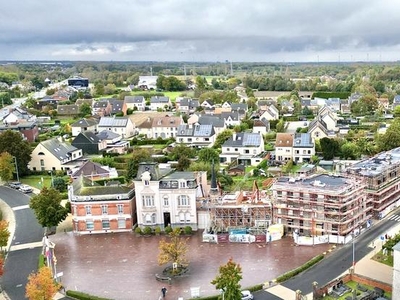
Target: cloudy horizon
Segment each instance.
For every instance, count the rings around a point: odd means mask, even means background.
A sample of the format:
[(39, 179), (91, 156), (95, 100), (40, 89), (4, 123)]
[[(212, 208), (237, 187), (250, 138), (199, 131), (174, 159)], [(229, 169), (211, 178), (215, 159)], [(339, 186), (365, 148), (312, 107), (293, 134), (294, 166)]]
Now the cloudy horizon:
[(259, 62), (308, 62), (395, 61), (400, 60), (400, 33), (395, 26), (400, 2), (371, 0), (334, 1), (306, 0), (302, 1), (288, 0), (254, 0), (247, 4), (237, 0), (204, 1), (171, 0), (157, 1), (145, 0), (125, 0), (109, 1), (101, 0), (69, 1), (51, 0), (18, 0), (4, 3), (0, 12), (0, 60), (85, 61), (170, 61), (203, 62), (226, 61)]

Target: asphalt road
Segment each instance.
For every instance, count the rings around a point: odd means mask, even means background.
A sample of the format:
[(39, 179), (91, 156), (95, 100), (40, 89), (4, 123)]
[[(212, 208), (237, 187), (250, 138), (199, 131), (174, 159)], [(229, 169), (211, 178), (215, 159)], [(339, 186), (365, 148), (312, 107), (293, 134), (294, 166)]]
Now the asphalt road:
[[(312, 292), (312, 282), (318, 282), (318, 286), (323, 286), (330, 282), (348, 270), (352, 266), (353, 258), (353, 243), (348, 243), (336, 251), (333, 252), (315, 266), (285, 282), (281, 285), (294, 291), (299, 290), (305, 295)], [(370, 246), (371, 242), (388, 232), (390, 228), (398, 224), (391, 220), (385, 218), (364, 232), (354, 240), (354, 253), (357, 270), (357, 262), (367, 255), (372, 249)], [(254, 292), (254, 300), (269, 300), (282, 299), (271, 294), (266, 291)], [(400, 212), (398, 208), (395, 212)]]
[[(1, 285), (8, 295), (10, 299), (15, 300), (25, 299), (25, 288), (29, 274), (38, 270), (38, 257), (43, 249), (40, 247), (29, 248), (9, 252), (5, 263), (4, 272)], [(22, 246), (27, 243), (42, 242), (44, 229), (39, 225), (33, 212), (29, 207), (25, 206), (29, 204), (29, 196), (10, 188), (1, 186), (0, 189), (0, 198), (8, 204), (14, 211), (16, 222), (15, 234), (11, 246)]]

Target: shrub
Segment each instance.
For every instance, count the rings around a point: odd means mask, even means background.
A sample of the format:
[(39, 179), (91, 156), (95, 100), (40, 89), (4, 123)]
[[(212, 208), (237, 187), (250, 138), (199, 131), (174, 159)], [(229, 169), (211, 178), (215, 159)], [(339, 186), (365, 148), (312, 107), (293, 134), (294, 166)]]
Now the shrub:
[(106, 298), (105, 298), (94, 296), (84, 293), (76, 291), (68, 290), (66, 293), (66, 295), (71, 297), (75, 299), (84, 300), (110, 300), (112, 299)]
[(165, 226), (165, 232), (166, 234), (170, 234), (173, 230), (171, 226), (167, 226), (166, 228)]
[(142, 234), (142, 231), (140, 227), (139, 226), (135, 228), (135, 233), (140, 234)]
[(188, 235), (193, 233), (192, 227), (190, 226), (185, 226), (184, 229), (184, 233)]
[(148, 226), (146, 226), (145, 228), (144, 226), (143, 233), (143, 234), (147, 235), (151, 235), (152, 233), (152, 228)]
[(276, 278), (276, 281), (279, 283), (283, 282), (291, 278), (308, 269), (320, 261), (324, 258), (324, 255), (322, 254), (313, 258), (303, 265), (284, 274)]
[(160, 226), (156, 226), (158, 227), (154, 227), (156, 228), (154, 230), (155, 234), (160, 234), (161, 233), (161, 229)]

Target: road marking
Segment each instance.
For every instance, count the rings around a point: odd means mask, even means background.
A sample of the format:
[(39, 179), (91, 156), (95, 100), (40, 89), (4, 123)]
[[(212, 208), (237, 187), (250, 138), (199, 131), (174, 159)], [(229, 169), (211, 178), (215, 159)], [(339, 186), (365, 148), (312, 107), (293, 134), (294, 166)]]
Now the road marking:
[(23, 244), (13, 245), (11, 246), (9, 251), (13, 251), (27, 249), (31, 249), (41, 247), (43, 247), (43, 243), (41, 241), (39, 242), (27, 243)]
[(16, 211), (29, 208), (29, 205), (23, 205), (21, 206), (14, 207), (12, 208), (15, 212)]
[(400, 218), (400, 216), (396, 215), (392, 220), (398, 221)]

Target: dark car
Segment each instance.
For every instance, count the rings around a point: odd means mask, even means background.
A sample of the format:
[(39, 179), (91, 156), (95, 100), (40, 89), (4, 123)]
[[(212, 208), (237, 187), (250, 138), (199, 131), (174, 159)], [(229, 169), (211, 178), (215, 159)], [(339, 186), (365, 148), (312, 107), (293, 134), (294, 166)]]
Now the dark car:
[(10, 187), (14, 189), (19, 189), (21, 186), (22, 185), (21, 182), (11, 182), (9, 183), (9, 187)]

